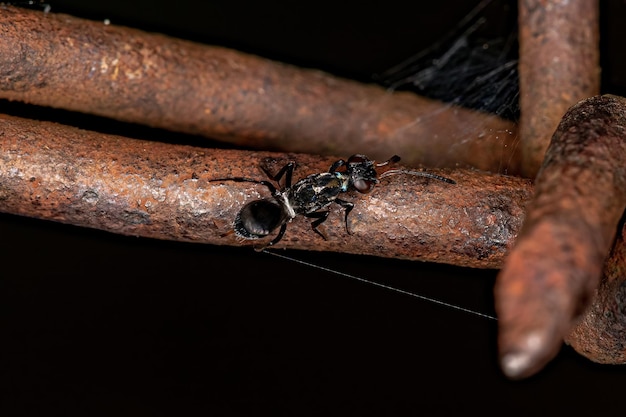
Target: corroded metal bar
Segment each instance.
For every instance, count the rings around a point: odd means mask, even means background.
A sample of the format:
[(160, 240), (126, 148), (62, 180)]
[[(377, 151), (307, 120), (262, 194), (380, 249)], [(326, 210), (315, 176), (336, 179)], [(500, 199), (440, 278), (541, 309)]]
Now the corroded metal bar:
[(599, 11), (598, 0), (576, 0), (572, 1), (552, 0), (521, 0), (518, 3), (519, 21), (520, 60), (519, 64), (521, 117), (519, 130), (521, 139), (522, 159), (522, 174), (529, 178), (534, 178), (541, 165), (551, 137), (567, 109), (582, 99), (599, 94), (600, 89), (599, 42)]
[(590, 307), (576, 324), (573, 330), (564, 341), (569, 344), (578, 352), (593, 361), (605, 364), (626, 364), (626, 275), (624, 265), (626, 265), (626, 243), (624, 239), (626, 235), (626, 228), (622, 225), (621, 232), (604, 269), (604, 277), (595, 295)]
[(617, 226), (626, 206), (626, 99), (613, 96), (597, 96), (578, 103), (567, 112), (552, 139), (544, 164), (537, 177), (534, 196), (528, 207), (523, 228), (498, 277), (495, 290), (497, 311), (499, 318), (499, 346), (503, 371), (511, 378), (525, 377), (537, 371), (556, 355), (576, 319), (584, 311), (599, 285), (603, 265), (617, 231)]
[(367, 85), (335, 77), (319, 71), (303, 69), (235, 51), (64, 15), (0, 6), (0, 98), (88, 113), (125, 121), (220, 139), (247, 147), (331, 155), (348, 155), (362, 151), (377, 159), (387, 158), (388, 148), (402, 155), (407, 164), (443, 167), (473, 167), (494, 172), (517, 173), (518, 165), (515, 124), (495, 116), (456, 107), (416, 96), (410, 93), (391, 93), (376, 85)]
[[(252, 241), (240, 241), (233, 235), (220, 237), (230, 231), (236, 214), (246, 202), (268, 196), (267, 188), (252, 183), (208, 182), (211, 178), (245, 177), (263, 180), (268, 178), (258, 167), (267, 157), (277, 170), (290, 160), (297, 161), (296, 179), (315, 173), (327, 171), (336, 158), (306, 155), (209, 149), (136, 140), (91, 132), (56, 124), (2, 116), (0, 122), (0, 211), (105, 230), (121, 234), (222, 245), (251, 245)], [(439, 262), (481, 268), (495, 268), (501, 265), (508, 246), (515, 237), (524, 217), (523, 207), (533, 190), (528, 180), (468, 170), (455, 170), (441, 173), (458, 181), (455, 185), (421, 177), (398, 175), (383, 178), (370, 194), (347, 193), (345, 199), (356, 204), (349, 217), (352, 235), (347, 235), (343, 221), (343, 211), (337, 204), (322, 227), (329, 240), (324, 240), (311, 230), (310, 219), (299, 217), (289, 224), (285, 238), (276, 246), (319, 251), (333, 251)]]

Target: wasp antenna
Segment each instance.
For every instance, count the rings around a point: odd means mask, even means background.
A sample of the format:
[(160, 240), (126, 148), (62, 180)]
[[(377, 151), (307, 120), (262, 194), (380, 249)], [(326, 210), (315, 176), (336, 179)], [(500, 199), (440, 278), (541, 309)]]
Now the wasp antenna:
[(386, 161), (381, 163), (376, 164), (377, 167), (387, 166), (386, 165), (399, 162), (401, 160), (400, 156), (396, 155), (394, 155)]
[(381, 174), (379, 178), (382, 178), (393, 175), (405, 174), (424, 177), (434, 179), (451, 184), (456, 184), (456, 181), (448, 178), (431, 173), (423, 171), (411, 171), (405, 170), (395, 169), (393, 170), (389, 170)]

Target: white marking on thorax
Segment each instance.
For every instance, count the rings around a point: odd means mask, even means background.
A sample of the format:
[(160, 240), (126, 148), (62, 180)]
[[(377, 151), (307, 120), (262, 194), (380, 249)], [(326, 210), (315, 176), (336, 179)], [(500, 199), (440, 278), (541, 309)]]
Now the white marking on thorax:
[(287, 193), (280, 193), (280, 197), (282, 200), (287, 211), (289, 218), (292, 219), (296, 217), (296, 213), (289, 200), (288, 197)]

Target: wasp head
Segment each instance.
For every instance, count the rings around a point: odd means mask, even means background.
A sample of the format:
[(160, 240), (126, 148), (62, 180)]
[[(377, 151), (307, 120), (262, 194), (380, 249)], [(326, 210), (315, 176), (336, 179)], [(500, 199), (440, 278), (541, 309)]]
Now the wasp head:
[(346, 172), (350, 179), (350, 183), (355, 189), (361, 193), (369, 193), (379, 181), (377, 175), (374, 162), (364, 155), (356, 154), (350, 157), (347, 161), (346, 168)]

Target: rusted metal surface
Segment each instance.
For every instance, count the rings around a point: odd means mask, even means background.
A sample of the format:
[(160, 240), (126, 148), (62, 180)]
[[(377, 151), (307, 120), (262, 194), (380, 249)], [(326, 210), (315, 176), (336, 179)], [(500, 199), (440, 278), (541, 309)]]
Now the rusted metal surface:
[(258, 149), (333, 155), (347, 155), (365, 151), (373, 158), (386, 159), (389, 148), (402, 155), (407, 163), (441, 167), (473, 167), (494, 172), (517, 173), (518, 167), (515, 124), (491, 115), (455, 107), (406, 93), (392, 93), (374, 85), (367, 85), (335, 77), (319, 71), (302, 69), (224, 48), (198, 44), (169, 37), (59, 14), (47, 13), (0, 6), (0, 98), (94, 114), (120, 120), (215, 138)]
[(580, 100), (599, 94), (600, 89), (599, 42), (599, 11), (598, 0), (576, 0), (572, 1), (554, 0), (520, 0), (518, 4), (519, 16), (519, 28), (520, 60), (519, 64), (521, 117), (519, 130), (521, 139), (522, 159), (522, 174), (529, 178), (534, 178), (542, 163), (551, 137), (566, 110)]
[(528, 207), (523, 228), (497, 279), (496, 290), (496, 307), (499, 318), (499, 346), (502, 368), (509, 377), (518, 378), (527, 376), (537, 371), (556, 355), (574, 322), (587, 306), (599, 284), (604, 262), (615, 237), (618, 223), (626, 206), (626, 99), (613, 96), (595, 96), (574, 106), (567, 112), (552, 139), (544, 164), (537, 177), (534, 196)]
[(626, 230), (622, 224), (621, 232), (604, 269), (604, 276), (591, 305), (565, 340), (569, 344), (577, 351), (589, 359), (599, 363), (610, 364), (626, 364), (626, 274), (624, 266), (626, 262), (626, 243), (624, 239)]
[[(3, 116), (0, 122), (0, 211), (105, 230), (120, 234), (224, 245), (252, 245), (251, 241), (241, 241), (233, 236), (220, 237), (231, 229), (235, 216), (247, 201), (269, 196), (264, 186), (247, 183), (225, 182), (207, 182), (212, 178), (245, 176), (252, 178), (267, 179), (258, 166), (269, 157), (277, 170), (290, 160), (297, 161), (296, 179), (314, 173), (327, 171), (336, 158), (305, 155), (208, 149), (164, 144), (104, 135), (61, 125)], [(341, 208), (335, 206), (323, 228), (329, 240), (324, 240), (311, 230), (310, 219), (296, 218), (288, 227), (284, 239), (276, 246), (319, 251), (332, 251), (432, 261), (481, 268), (494, 268), (500, 265), (510, 243), (515, 237), (523, 219), (523, 207), (533, 190), (527, 180), (466, 170), (437, 172), (458, 181), (455, 185), (413, 176), (399, 175), (386, 178), (369, 194), (348, 193), (345, 198), (356, 205), (349, 218), (352, 235), (346, 234)]]

